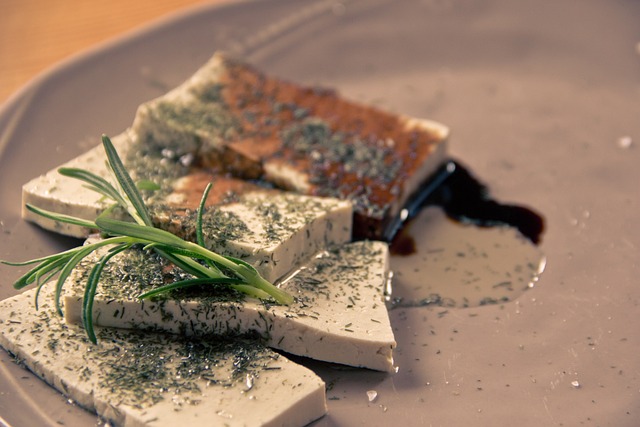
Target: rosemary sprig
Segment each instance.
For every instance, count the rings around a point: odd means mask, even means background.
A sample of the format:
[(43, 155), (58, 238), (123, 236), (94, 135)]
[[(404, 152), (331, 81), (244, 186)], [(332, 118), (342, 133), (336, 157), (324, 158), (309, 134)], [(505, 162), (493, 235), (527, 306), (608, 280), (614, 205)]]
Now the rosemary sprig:
[[(55, 303), (57, 312), (62, 315), (60, 300), (65, 281), (81, 261), (99, 249), (110, 245), (109, 249), (95, 264), (88, 275), (83, 300), (82, 320), (90, 340), (95, 343), (96, 339), (93, 323), (93, 304), (102, 271), (111, 258), (135, 245), (141, 245), (146, 249), (151, 249), (195, 278), (177, 282), (157, 288), (141, 295), (140, 298), (149, 298), (174, 289), (204, 284), (228, 286), (252, 297), (263, 299), (273, 299), (278, 303), (287, 305), (293, 302), (293, 297), (264, 279), (253, 266), (239, 259), (218, 254), (205, 247), (202, 221), (205, 204), (211, 185), (207, 186), (198, 208), (196, 226), (196, 242), (190, 242), (154, 226), (151, 217), (142, 197), (109, 138), (103, 135), (102, 140), (107, 157), (108, 167), (115, 177), (116, 185), (89, 171), (73, 168), (60, 168), (58, 172), (65, 176), (81, 180), (91, 189), (114, 201), (114, 205), (101, 214), (94, 222), (44, 210), (28, 204), (26, 209), (52, 220), (97, 230), (104, 238), (64, 252), (23, 262), (0, 261), (5, 264), (15, 266), (36, 265), (16, 281), (13, 288), (20, 289), (32, 284), (37, 286), (35, 303), (38, 308), (38, 298), (41, 288), (57, 275), (55, 290)], [(108, 216), (115, 205), (124, 208), (134, 222), (121, 221)], [(152, 184), (144, 183), (144, 188), (151, 188)]]

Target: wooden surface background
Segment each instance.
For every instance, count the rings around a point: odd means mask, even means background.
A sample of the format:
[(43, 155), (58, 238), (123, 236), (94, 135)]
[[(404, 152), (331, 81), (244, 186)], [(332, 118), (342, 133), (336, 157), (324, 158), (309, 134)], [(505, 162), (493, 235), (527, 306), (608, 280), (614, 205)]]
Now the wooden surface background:
[(38, 0), (0, 0), (0, 105), (6, 101), (12, 94), (34, 77), (60, 61), (97, 44), (171, 13), (197, 4), (212, 3), (221, 3), (227, 0)]

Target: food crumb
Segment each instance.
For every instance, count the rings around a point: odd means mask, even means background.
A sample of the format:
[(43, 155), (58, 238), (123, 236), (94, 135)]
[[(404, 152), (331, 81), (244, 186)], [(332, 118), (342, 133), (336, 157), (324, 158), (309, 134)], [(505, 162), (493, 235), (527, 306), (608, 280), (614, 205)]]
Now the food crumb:
[(366, 392), (368, 399), (369, 402), (373, 402), (376, 400), (378, 393), (377, 395), (377, 391), (373, 390), (370, 390)]
[(633, 139), (629, 136), (623, 136), (618, 139), (618, 146), (623, 149), (628, 149), (632, 147), (633, 145)]

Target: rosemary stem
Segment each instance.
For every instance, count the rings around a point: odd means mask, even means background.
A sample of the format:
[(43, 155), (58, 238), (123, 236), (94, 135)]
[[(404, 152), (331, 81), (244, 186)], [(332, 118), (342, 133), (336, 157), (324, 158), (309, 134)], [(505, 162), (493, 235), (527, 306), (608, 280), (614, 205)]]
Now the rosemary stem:
[(232, 260), (220, 255), (192, 242), (184, 241), (184, 248), (199, 254), (206, 258), (210, 259), (230, 269), (248, 283), (272, 296), (278, 303), (287, 305), (293, 303), (293, 297), (277, 287), (265, 279), (253, 269), (247, 268), (246, 266), (238, 264)]

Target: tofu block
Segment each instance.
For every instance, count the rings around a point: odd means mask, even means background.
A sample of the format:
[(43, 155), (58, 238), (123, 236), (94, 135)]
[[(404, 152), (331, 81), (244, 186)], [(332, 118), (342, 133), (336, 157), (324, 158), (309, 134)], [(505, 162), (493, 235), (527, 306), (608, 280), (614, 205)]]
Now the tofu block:
[(203, 164), (246, 178), (262, 178), (282, 188), (306, 194), (334, 197), (354, 202), (354, 237), (380, 239), (386, 225), (399, 213), (402, 207), (444, 160), (449, 129), (437, 122), (394, 114), (368, 105), (351, 101), (331, 90), (303, 86), (264, 74), (250, 65), (221, 53), (217, 54), (187, 81), (165, 95), (140, 106), (131, 129), (140, 140), (159, 149), (167, 148), (181, 156), (195, 156)]
[[(87, 188), (83, 182), (60, 175), (57, 167), (23, 185), (22, 190), (22, 214), (23, 218), (44, 228), (65, 235), (84, 239), (94, 231), (73, 225), (57, 222), (34, 213), (24, 208), (27, 203), (43, 209), (89, 220), (93, 220), (113, 202), (107, 200), (100, 194)], [(105, 178), (109, 178), (110, 174), (105, 162), (106, 156), (102, 146), (97, 146), (60, 166), (60, 167), (79, 168), (85, 169)], [(132, 144), (129, 133), (124, 133), (111, 140), (121, 156), (125, 159)]]
[[(216, 189), (219, 185), (225, 188), (232, 182), (244, 187), (243, 192), (238, 191), (231, 197), (217, 205), (209, 205), (203, 216), (203, 233), (205, 237), (205, 246), (219, 253), (240, 258), (254, 266), (267, 281), (275, 281), (325, 248), (350, 241), (352, 230), (352, 205), (347, 201), (337, 199), (316, 197), (255, 187), (247, 188), (246, 182), (223, 177), (211, 178)], [(196, 210), (182, 208), (189, 204), (181, 195), (181, 187), (193, 192), (201, 181), (189, 176), (184, 179), (189, 182), (177, 185), (170, 204), (153, 210), (156, 221), (160, 227), (189, 240), (195, 241)]]
[(0, 344), (27, 368), (82, 407), (120, 426), (151, 426), (155, 427), (183, 425), (215, 426), (303, 426), (326, 414), (325, 385), (313, 372), (264, 347), (258, 339), (240, 338), (191, 339), (168, 334), (99, 328), (97, 346), (88, 342), (84, 330), (65, 324), (52, 307), (52, 295), (43, 295), (40, 310), (36, 311), (33, 304), (34, 292), (29, 291), (0, 302)]
[[(347, 244), (324, 251), (280, 282), (279, 286), (295, 297), (295, 302), (288, 306), (269, 305), (230, 291), (208, 290), (204, 287), (192, 292), (174, 292), (152, 300), (139, 300), (138, 295), (166, 282), (175, 281), (163, 263), (143, 251), (129, 251), (112, 260), (105, 271), (94, 304), (94, 323), (103, 326), (167, 331), (175, 334), (200, 336), (252, 332), (261, 335), (268, 346), (294, 354), (330, 362), (394, 373), (393, 350), (396, 345), (384, 300), (384, 291), (389, 275), (389, 252), (385, 242), (361, 241)], [(70, 323), (80, 323), (84, 288), (85, 272), (79, 269), (66, 285), (70, 290), (64, 300), (66, 320)]]

